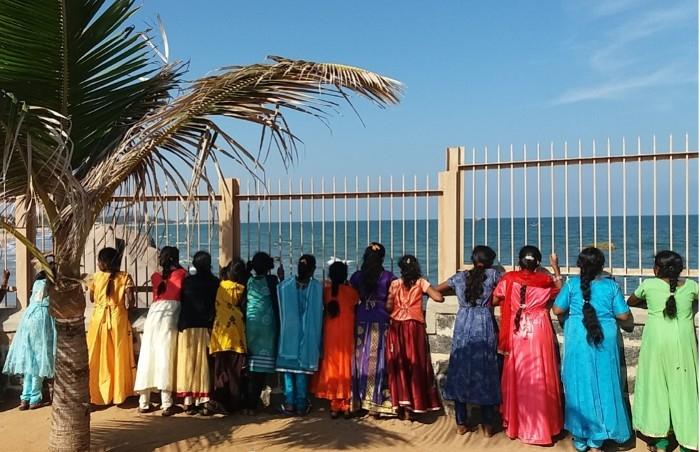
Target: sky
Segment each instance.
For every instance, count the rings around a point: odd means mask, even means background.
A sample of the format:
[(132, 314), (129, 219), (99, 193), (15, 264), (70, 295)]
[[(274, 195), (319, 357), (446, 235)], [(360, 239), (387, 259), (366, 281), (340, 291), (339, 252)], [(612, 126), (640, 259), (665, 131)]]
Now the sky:
[[(428, 174), (434, 184), (445, 163), (445, 149), (449, 146), (478, 147), (481, 160), (483, 146), (509, 145), (534, 147), (538, 143), (582, 140), (587, 153), (592, 140), (610, 138), (617, 147), (623, 137), (633, 141), (640, 135), (645, 149), (655, 134), (663, 145), (673, 133), (677, 147), (682, 145), (682, 135), (690, 134), (690, 148), (697, 148), (698, 58), (697, 2), (690, 0), (633, 0), (499, 1), (384, 2), (370, 1), (338, 2), (302, 1), (235, 2), (229, 1), (145, 0), (134, 21), (137, 26), (155, 25), (158, 14), (167, 32), (170, 60), (190, 61), (189, 79), (203, 76), (223, 66), (256, 63), (271, 55), (360, 66), (401, 81), (406, 87), (400, 105), (381, 109), (359, 98), (353, 102), (365, 124), (347, 107), (330, 120), (331, 131), (314, 118), (290, 115), (292, 129), (303, 140), (302, 153), (294, 166), (286, 171), (274, 157), (265, 164), (268, 178), (353, 177), (417, 175), (422, 182)], [(253, 150), (257, 147), (260, 129), (243, 124), (227, 124), (227, 130)], [(245, 176), (240, 167), (224, 162), (226, 176)]]

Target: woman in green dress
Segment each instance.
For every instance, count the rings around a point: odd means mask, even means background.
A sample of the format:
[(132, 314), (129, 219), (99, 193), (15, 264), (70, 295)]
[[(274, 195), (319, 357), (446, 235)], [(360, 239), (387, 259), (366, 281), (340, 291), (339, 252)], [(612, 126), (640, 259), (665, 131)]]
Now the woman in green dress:
[(669, 444), (668, 436), (673, 433), (682, 450), (698, 449), (698, 396), (697, 373), (697, 346), (693, 320), (693, 303), (698, 297), (698, 285), (696, 281), (679, 277), (684, 268), (681, 256), (671, 251), (661, 251), (656, 255), (654, 270), (656, 277), (643, 281), (628, 301), (629, 305), (647, 304), (648, 318), (644, 329), (639, 357), (634, 399), (633, 418), (634, 427), (643, 435), (649, 438), (649, 450), (658, 451), (666, 450)]

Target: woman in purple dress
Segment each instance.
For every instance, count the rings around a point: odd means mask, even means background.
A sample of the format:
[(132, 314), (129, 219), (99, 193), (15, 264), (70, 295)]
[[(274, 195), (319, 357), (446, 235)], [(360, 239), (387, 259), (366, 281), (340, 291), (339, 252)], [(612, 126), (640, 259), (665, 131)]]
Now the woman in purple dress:
[(373, 242), (365, 250), (361, 269), (352, 275), (350, 282), (360, 295), (360, 302), (356, 309), (355, 346), (352, 381), (353, 408), (367, 410), (373, 417), (378, 417), (382, 414), (394, 415), (388, 384), (386, 368), (386, 335), (389, 324), (389, 316), (386, 310), (386, 304), (389, 286), (396, 276), (382, 267), (386, 249), (380, 244)]

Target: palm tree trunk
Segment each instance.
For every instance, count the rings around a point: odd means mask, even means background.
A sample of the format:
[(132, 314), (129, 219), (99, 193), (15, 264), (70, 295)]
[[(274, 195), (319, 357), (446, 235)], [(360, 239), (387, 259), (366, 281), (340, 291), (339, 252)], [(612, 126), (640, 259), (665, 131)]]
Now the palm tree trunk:
[(87, 451), (90, 447), (90, 411), (87, 345), (84, 319), (85, 299), (82, 287), (74, 282), (71, 288), (62, 290), (53, 288), (50, 294), (51, 310), (56, 320), (57, 342), (55, 362), (55, 376), (51, 431), (49, 439), (49, 451)]

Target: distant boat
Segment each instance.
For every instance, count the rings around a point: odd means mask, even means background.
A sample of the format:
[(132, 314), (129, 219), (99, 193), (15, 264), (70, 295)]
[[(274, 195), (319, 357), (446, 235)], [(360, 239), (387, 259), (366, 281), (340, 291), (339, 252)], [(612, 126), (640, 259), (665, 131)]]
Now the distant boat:
[(536, 222), (532, 223), (529, 223), (529, 226), (534, 228), (535, 227), (539, 226), (538, 225), (538, 223)]

